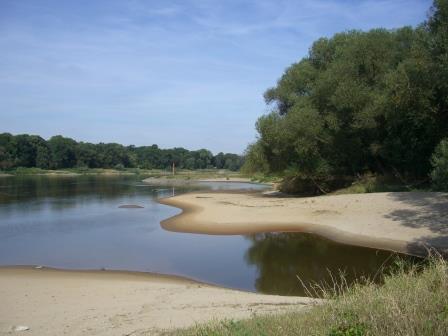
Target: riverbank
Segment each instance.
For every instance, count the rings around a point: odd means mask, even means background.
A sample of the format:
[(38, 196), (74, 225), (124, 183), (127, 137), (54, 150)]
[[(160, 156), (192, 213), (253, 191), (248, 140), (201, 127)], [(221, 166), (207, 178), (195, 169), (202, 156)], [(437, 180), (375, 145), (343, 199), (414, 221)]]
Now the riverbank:
[(222, 181), (231, 179), (237, 181), (235, 180), (241, 179), (245, 181), (249, 181), (251, 180), (241, 177), (240, 172), (225, 170), (227, 169), (195, 169), (197, 170), (180, 169), (176, 170), (176, 174), (172, 175), (172, 170), (135, 168), (124, 168), (120, 169), (108, 168), (88, 168), (82, 167), (76, 168), (54, 169), (43, 169), (35, 167), (19, 167), (14, 169), (4, 170), (0, 170), (0, 177), (19, 176), (38, 176), (42, 175), (49, 176), (94, 175), (138, 175), (144, 178), (146, 177), (158, 179), (158, 178), (170, 180), (191, 180), (198, 181), (210, 179), (211, 180)]
[(164, 199), (160, 203), (177, 207), (183, 210), (181, 214), (163, 221), (163, 228), (172, 231), (214, 234), (248, 234), (260, 232), (305, 232), (314, 233), (339, 242), (354, 245), (383, 249), (412, 254), (424, 254), (427, 245), (448, 252), (448, 194), (431, 192), (407, 192), (336, 195), (304, 198), (276, 197), (254, 193), (215, 193), (211, 192), (187, 194)]
[(30, 267), (1, 267), (0, 272), (0, 334), (17, 334), (13, 330), (21, 326), (29, 328), (26, 335), (153, 335), (166, 329), (187, 327), (212, 320), (247, 318), (256, 314), (260, 314), (302, 310), (318, 302), (310, 298), (272, 296), (220, 288), (192, 281), (184, 278), (145, 273), (110, 271), (70, 271), (50, 269), (37, 269)]
[(323, 335), (344, 336), (385, 335), (445, 336), (448, 329), (447, 309), (448, 305), (448, 268), (445, 260), (438, 258), (433, 258), (423, 267), (416, 265), (409, 267), (398, 267), (392, 274), (384, 275), (384, 284), (379, 286), (372, 283), (360, 284), (347, 288), (342, 293), (338, 288), (328, 289), (323, 295), (329, 298), (324, 304), (316, 306), (309, 310), (262, 316), (255, 316), (249, 319), (233, 322), (226, 321), (212, 322), (187, 329), (174, 331), (168, 335), (185, 336), (212, 335), (221, 336), (243, 335), (247, 336), (270, 335), (295, 336)]
[(143, 182), (149, 185), (156, 186), (165, 186), (175, 187), (196, 185), (202, 183), (210, 183), (214, 182), (225, 183), (255, 183), (251, 179), (237, 176), (229, 177), (216, 177), (212, 178), (201, 175), (195, 176), (194, 174), (190, 175), (183, 175), (179, 174), (172, 176), (164, 176), (150, 177), (143, 180)]

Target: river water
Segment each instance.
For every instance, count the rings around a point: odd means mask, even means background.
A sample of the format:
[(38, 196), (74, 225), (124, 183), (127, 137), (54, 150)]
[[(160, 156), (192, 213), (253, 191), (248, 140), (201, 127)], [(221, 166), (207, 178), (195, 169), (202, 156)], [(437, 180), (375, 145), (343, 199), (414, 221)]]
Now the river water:
[[(195, 190), (220, 189), (263, 189), (267, 186), (245, 183), (204, 183), (199, 186), (178, 188), (151, 186), (141, 182), (141, 177), (131, 176), (93, 176), (32, 176), (0, 178), (0, 265), (39, 265), (69, 269), (107, 269), (152, 272), (182, 276), (226, 287), (273, 294), (292, 295), (306, 295), (300, 281), (306, 284), (331, 282), (333, 277), (343, 271), (348, 282), (364, 277), (375, 277), (380, 266), (390, 264), (393, 258), (389, 252), (340, 244), (312, 235), (301, 233), (271, 233), (246, 236), (219, 236), (169, 232), (160, 228), (160, 221), (181, 212), (179, 209), (157, 203), (157, 199)], [(127, 204), (139, 205), (144, 208), (119, 208)]]

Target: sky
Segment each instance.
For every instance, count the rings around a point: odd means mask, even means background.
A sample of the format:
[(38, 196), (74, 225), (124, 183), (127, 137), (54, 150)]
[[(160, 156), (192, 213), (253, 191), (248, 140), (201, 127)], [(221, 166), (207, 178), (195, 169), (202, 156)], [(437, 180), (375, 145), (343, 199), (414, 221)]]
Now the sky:
[(379, 27), (391, 29), (407, 25), (414, 26), (424, 21), (431, 5), (431, 0), (181, 0), (98, 0), (56, 1), (44, 0), (0, 0), (0, 132), (37, 134), (45, 138), (60, 134), (82, 141), (145, 145), (158, 144), (161, 148), (183, 147), (191, 150), (205, 148), (218, 152), (242, 153), (248, 144), (256, 139), (255, 123), (258, 117), (270, 110), (263, 100), (264, 91), (275, 84), (287, 66), (305, 57), (312, 42), (320, 37), (330, 37), (335, 33), (351, 29), (367, 30)]

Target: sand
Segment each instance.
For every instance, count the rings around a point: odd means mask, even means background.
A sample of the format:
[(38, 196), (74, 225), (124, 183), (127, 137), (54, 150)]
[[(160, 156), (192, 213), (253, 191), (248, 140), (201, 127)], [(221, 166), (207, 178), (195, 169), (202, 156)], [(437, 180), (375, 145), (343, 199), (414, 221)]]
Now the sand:
[[(178, 186), (183, 186), (194, 185), (203, 182), (224, 182), (245, 183), (255, 183), (251, 179), (247, 178), (237, 177), (230, 177), (198, 179), (193, 179), (195, 178), (190, 179), (179, 177), (167, 177), (164, 176), (160, 177), (152, 177), (142, 180), (149, 185), (158, 186), (171, 186), (169, 187)], [(266, 183), (270, 185), (270, 183)]]
[[(215, 319), (233, 318), (238, 319), (257, 314), (280, 312), (292, 309), (304, 309), (318, 301), (308, 298), (272, 296), (225, 289), (199, 283), (182, 278), (142, 273), (103, 271), (68, 271), (15, 267), (11, 268), (3, 267), (0, 271), (0, 334), (51, 335), (154, 335), (165, 329), (185, 327)], [(19, 326), (30, 327), (27, 331), (12, 331)]]
[(314, 233), (342, 243), (378, 248), (413, 254), (422, 254), (426, 246), (434, 246), (443, 250), (448, 249), (448, 193), (422, 192), (380, 193), (323, 196), (304, 198), (278, 197), (253, 193), (217, 193), (209, 192), (207, 193), (191, 193), (161, 200), (162, 203), (184, 209), (181, 214), (161, 222), (164, 229), (174, 231), (213, 234), (245, 234), (277, 231)]
[[(57, 335), (156, 335), (162, 330), (189, 326), (214, 319), (240, 319), (256, 314), (283, 312), (292, 309), (305, 309), (319, 302), (309, 298), (270, 296), (220, 288), (177, 277), (141, 273), (102, 271), (68, 271), (14, 267), (2, 267), (0, 271), (0, 334)], [(421, 243), (444, 249), (448, 248), (448, 193), (382, 193), (328, 196), (309, 198), (294, 198), (282, 197), (275, 193), (267, 194), (231, 191), (187, 194), (161, 200), (165, 204), (172, 205), (183, 209), (183, 213), (162, 222), (162, 226), (167, 230), (213, 234), (242, 234), (273, 231), (293, 231), (312, 232), (337, 241), (357, 245), (388, 249), (410, 253), (420, 253)], [(16, 328), (29, 329), (24, 331), (12, 331)]]
[(256, 183), (249, 178), (239, 177), (223, 177), (219, 178), (210, 178), (197, 180), (200, 182), (227, 182), (246, 183)]

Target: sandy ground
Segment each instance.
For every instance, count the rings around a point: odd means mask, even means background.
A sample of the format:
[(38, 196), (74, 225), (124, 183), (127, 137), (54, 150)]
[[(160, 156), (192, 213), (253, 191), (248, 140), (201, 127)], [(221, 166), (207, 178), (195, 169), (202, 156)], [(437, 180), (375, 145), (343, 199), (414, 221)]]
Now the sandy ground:
[(163, 199), (162, 203), (178, 207), (184, 210), (180, 215), (173, 217), (162, 222), (162, 226), (167, 230), (213, 234), (243, 234), (274, 231), (298, 231), (315, 233), (340, 242), (356, 245), (387, 249), (402, 252), (421, 254), (427, 245), (447, 250), (448, 246), (448, 194), (424, 192), (380, 193), (326, 196), (303, 198), (276, 197), (254, 193), (215, 193), (211, 192), (189, 194)]
[(227, 177), (224, 177), (220, 178), (210, 178), (197, 180), (200, 182), (230, 182), (249, 183), (254, 183), (251, 179), (242, 177), (233, 177), (225, 178)]
[(191, 185), (198, 182), (195, 180), (190, 179), (172, 178), (162, 177), (164, 176), (160, 177), (151, 177), (143, 180), (143, 182), (153, 186), (173, 187), (180, 186), (186, 186)]
[(170, 178), (165, 177), (151, 177), (143, 180), (146, 184), (157, 186), (178, 186), (193, 185), (199, 182), (228, 182), (251, 183), (255, 183), (251, 179), (247, 178), (237, 177), (232, 177), (226, 178), (228, 177), (217, 178), (195, 179), (188, 179), (180, 177)]
[[(181, 278), (141, 273), (105, 271), (68, 271), (12, 267), (2, 267), (0, 271), (0, 335), (155, 335), (164, 329), (184, 327), (215, 319), (250, 317), (254, 313), (258, 314), (285, 311), (289, 309), (303, 309), (317, 301), (307, 298), (272, 296), (243, 292), (210, 286)], [(20, 326), (30, 328), (25, 331), (13, 331)]]
[[(0, 334), (56, 335), (154, 335), (162, 330), (189, 326), (214, 319), (243, 318), (256, 314), (279, 312), (291, 309), (304, 309), (317, 302), (309, 298), (272, 296), (244, 292), (215, 287), (180, 278), (140, 273), (101, 271), (67, 271), (13, 267), (2, 267), (0, 271)], [(414, 253), (424, 243), (444, 249), (448, 248), (448, 193), (382, 193), (328, 196), (309, 198), (290, 198), (267, 194), (240, 192), (208, 192), (181, 195), (160, 201), (183, 209), (183, 213), (162, 222), (164, 229), (187, 232), (198, 232), (210, 234), (241, 234), (271, 231), (295, 231), (312, 232), (341, 242)], [(13, 331), (21, 326), (30, 328), (25, 331)]]

